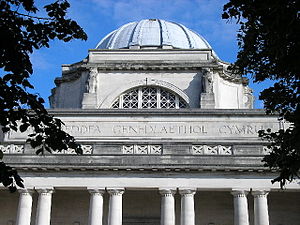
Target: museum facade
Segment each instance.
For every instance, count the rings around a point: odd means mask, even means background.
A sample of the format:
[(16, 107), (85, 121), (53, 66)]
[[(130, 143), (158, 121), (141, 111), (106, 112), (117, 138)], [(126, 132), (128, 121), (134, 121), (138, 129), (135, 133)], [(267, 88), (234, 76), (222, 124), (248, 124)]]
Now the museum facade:
[(50, 97), (50, 113), (59, 118), (65, 123), (64, 129), (82, 143), (83, 155), (78, 156), (72, 149), (41, 156), (35, 156), (35, 150), (25, 143), (27, 133), (12, 132), (3, 136), (0, 144), (6, 163), (18, 169), (27, 187), (14, 194), (8, 193), (3, 187), (0, 191), (0, 225), (11, 225), (180, 225), (300, 225), (300, 186), (296, 181), (287, 185), (284, 191), (269, 182), (278, 174), (263, 166), (262, 157), (268, 153), (267, 144), (258, 138), (257, 131), (263, 129), (278, 129), (280, 125), (275, 116), (266, 116), (263, 110), (253, 109), (253, 95), (246, 79), (228, 70), (229, 64), (221, 60), (202, 36), (180, 24), (157, 19), (148, 19), (126, 24), (104, 37), (95, 48), (88, 51), (88, 56), (80, 62), (62, 66), (62, 76), (55, 79), (55, 86)]

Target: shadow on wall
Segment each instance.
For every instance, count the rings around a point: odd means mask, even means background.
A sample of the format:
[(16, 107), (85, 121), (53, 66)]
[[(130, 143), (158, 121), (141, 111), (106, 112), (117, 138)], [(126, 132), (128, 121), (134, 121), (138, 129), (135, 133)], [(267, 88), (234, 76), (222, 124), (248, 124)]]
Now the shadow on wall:
[(190, 108), (200, 108), (200, 95), (202, 91), (201, 89), (202, 87), (201, 82), (202, 84), (202, 74), (200, 71), (193, 76), (193, 78), (186, 89), (182, 90), (189, 96), (190, 100)]

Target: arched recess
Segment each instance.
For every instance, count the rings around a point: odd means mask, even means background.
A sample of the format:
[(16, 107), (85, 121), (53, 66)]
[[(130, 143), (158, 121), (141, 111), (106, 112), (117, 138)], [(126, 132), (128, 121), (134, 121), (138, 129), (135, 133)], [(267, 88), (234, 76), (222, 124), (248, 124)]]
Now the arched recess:
[(172, 92), (177, 95), (184, 100), (187, 105), (188, 108), (190, 103), (189, 97), (181, 90), (181, 89), (174, 85), (168, 82), (160, 80), (147, 78), (142, 80), (138, 80), (131, 82), (126, 83), (112, 91), (99, 105), (99, 108), (110, 108), (113, 103), (120, 95), (128, 90), (142, 86), (154, 86), (163, 88)]

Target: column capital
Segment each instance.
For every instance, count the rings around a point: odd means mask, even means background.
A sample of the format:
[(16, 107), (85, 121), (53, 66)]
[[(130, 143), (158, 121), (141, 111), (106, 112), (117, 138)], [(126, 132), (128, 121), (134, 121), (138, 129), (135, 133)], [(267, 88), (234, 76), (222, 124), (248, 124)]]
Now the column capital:
[(248, 195), (249, 191), (248, 190), (236, 189), (232, 189), (231, 194), (235, 197), (246, 197)]
[(54, 188), (52, 187), (48, 187), (46, 188), (35, 188), (35, 189), (39, 194), (44, 195), (52, 194), (54, 192)]
[(96, 194), (103, 195), (105, 192), (105, 188), (87, 188), (88, 192), (91, 194), (95, 194), (98, 195)]
[(171, 196), (172, 195), (173, 197), (176, 192), (176, 189), (166, 188), (161, 188), (163, 189), (159, 189), (159, 193), (164, 196)]
[(32, 195), (34, 193), (34, 189), (32, 188), (33, 189), (29, 188), (24, 188), (22, 189), (18, 189), (18, 192), (21, 194), (27, 194)]
[(111, 195), (122, 195), (124, 192), (125, 191), (124, 188), (106, 188), (107, 192)]
[(179, 189), (179, 194), (183, 196), (188, 195), (194, 195), (196, 193), (196, 189), (190, 188), (185, 188), (183, 189)]
[(252, 190), (251, 194), (256, 198), (257, 197), (266, 197), (270, 191), (270, 189), (262, 189), (258, 190)]

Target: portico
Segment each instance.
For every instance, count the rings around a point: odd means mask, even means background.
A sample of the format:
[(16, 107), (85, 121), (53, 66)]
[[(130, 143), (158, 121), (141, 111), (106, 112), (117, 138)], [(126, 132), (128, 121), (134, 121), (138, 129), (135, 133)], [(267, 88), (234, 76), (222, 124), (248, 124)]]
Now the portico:
[[(148, 203), (156, 202), (157, 210), (158, 213), (160, 207), (160, 214), (152, 217), (144, 218), (143, 222), (149, 224), (173, 225), (178, 224), (192, 225), (197, 224), (202, 220), (206, 218), (213, 223), (221, 219), (224, 215), (217, 215), (214, 217), (210, 217), (200, 210), (199, 206), (202, 195), (210, 195), (214, 192), (220, 193), (219, 197), (223, 195), (230, 195), (227, 191), (214, 190), (209, 191), (197, 190), (193, 188), (182, 188), (178, 189), (170, 188), (166, 188), (142, 190), (128, 190), (128, 196), (124, 197), (127, 191), (126, 189), (120, 188), (108, 188), (99, 187), (80, 191), (81, 193), (88, 192), (89, 196), (85, 195), (86, 199), (90, 203), (86, 212), (80, 212), (81, 216), (89, 216), (80, 221), (88, 221), (88, 224), (116, 224), (114, 225), (126, 224), (135, 218), (137, 221), (143, 217), (138, 214), (132, 214), (131, 209), (139, 205), (144, 209), (135, 209), (140, 211), (150, 209), (146, 202), (135, 203), (135, 206), (127, 208), (128, 204), (134, 199), (128, 200), (129, 196), (131, 198), (137, 194), (137, 198), (133, 201), (139, 201), (139, 196), (145, 195), (145, 199), (152, 198)], [(233, 204), (233, 208), (229, 211), (233, 214), (226, 216), (231, 217), (235, 225), (249, 225), (249, 211), (254, 211), (254, 225), (269, 223), (268, 205), (266, 195), (267, 191), (262, 189), (250, 193), (254, 196), (254, 202), (250, 203), (255, 209), (248, 207), (249, 198), (247, 194), (248, 190), (231, 190), (232, 199), (228, 198), (226, 199), (222, 198), (221, 201), (228, 201), (227, 204)], [(44, 210), (43, 218), (39, 213), (42, 207), (48, 206), (48, 209), (52, 207), (54, 219), (51, 224), (59, 224), (57, 218), (55, 218), (55, 211), (64, 209), (61, 207), (57, 209), (57, 201), (54, 197), (56, 193), (50, 188), (41, 192), (39, 188), (35, 193), (38, 197), (38, 205), (36, 211), (36, 224), (41, 224), (46, 225), (50, 224), (51, 213), (49, 210)], [(17, 225), (30, 225), (30, 210), (32, 210), (30, 198), (24, 198), (25, 189), (20, 193)], [(256, 196), (258, 192), (264, 194), (259, 198), (265, 198), (261, 202), (257, 202)], [(72, 192), (72, 190), (58, 190), (58, 194)], [(24, 213), (22, 205), (27, 205), (28, 213)], [(48, 196), (52, 194), (54, 198), (54, 205), (52, 205), (52, 200)], [(25, 190), (29, 193), (32, 194), (34, 190)], [(72, 209), (73, 206), (68, 206), (63, 203), (60, 203)], [(72, 220), (76, 221), (75, 216)], [(196, 199), (195, 194), (198, 196)], [(124, 209), (124, 215), (122, 212)]]

